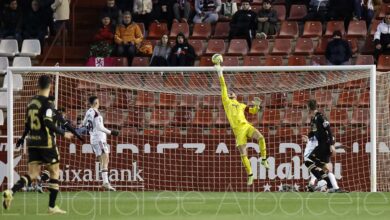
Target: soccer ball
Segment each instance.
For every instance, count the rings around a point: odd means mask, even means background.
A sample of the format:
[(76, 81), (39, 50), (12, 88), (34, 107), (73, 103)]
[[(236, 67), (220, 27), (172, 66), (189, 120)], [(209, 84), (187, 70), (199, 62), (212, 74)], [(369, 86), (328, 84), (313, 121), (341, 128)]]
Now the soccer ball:
[(214, 54), (212, 57), (212, 61), (215, 65), (219, 65), (223, 62), (223, 58), (221, 54)]

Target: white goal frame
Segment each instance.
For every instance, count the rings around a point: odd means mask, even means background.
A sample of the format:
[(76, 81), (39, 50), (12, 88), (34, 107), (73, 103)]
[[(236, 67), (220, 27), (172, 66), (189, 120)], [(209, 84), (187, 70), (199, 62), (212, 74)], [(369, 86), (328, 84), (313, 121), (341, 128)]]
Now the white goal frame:
[[(78, 71), (79, 72), (159, 72), (184, 72), (210, 72), (215, 71), (215, 67), (8, 67), (7, 72), (7, 140), (7, 156), (8, 164), (7, 168), (8, 184), (8, 188), (12, 187), (14, 183), (14, 178), (13, 174), (14, 168), (13, 163), (14, 151), (9, 149), (11, 145), (14, 150), (13, 117), (13, 105), (14, 101), (13, 88), (13, 74), (22, 74), (26, 72), (49, 72), (53, 73)], [(370, 143), (371, 148), (370, 152), (370, 186), (371, 192), (377, 192), (377, 172), (376, 168), (377, 160), (376, 119), (376, 65), (347, 65), (345, 66), (257, 66), (234, 66), (224, 67), (224, 71), (233, 72), (263, 71), (264, 72), (303, 71), (341, 71), (366, 70), (370, 71), (370, 136), (371, 138)], [(56, 77), (56, 87), (55, 89), (56, 103), (57, 105), (58, 89), (58, 74)]]

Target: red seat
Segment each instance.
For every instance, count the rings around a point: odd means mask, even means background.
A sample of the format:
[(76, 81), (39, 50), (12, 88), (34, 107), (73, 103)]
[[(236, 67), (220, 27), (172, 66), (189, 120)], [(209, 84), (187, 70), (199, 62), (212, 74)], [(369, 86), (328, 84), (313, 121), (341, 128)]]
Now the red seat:
[(370, 105), (370, 91), (366, 89), (365, 90), (361, 92), (358, 102), (358, 106), (361, 107), (368, 108)]
[(156, 39), (160, 39), (163, 35), (168, 35), (169, 33), (168, 28), (166, 23), (160, 23), (152, 22), (149, 27), (149, 31), (148, 38)]
[(252, 4), (251, 6), (251, 10), (257, 14), (258, 14), (261, 7), (258, 5)]
[(366, 22), (362, 20), (358, 21), (350, 21), (348, 28), (347, 36), (350, 37), (354, 37), (365, 38), (367, 34), (367, 29)]
[(269, 52), (269, 43), (267, 39), (254, 39), (252, 42), (252, 43), (249, 54), (256, 55), (267, 55)]
[(326, 49), (330, 38), (324, 38), (324, 37), (320, 39), (314, 52), (314, 53), (318, 55), (318, 54), (322, 55), (325, 54)]
[(349, 120), (348, 121), (348, 116), (347, 109), (331, 109), (330, 114), (330, 122), (335, 125), (338, 126), (344, 126), (348, 124)]
[(332, 95), (331, 90), (316, 90), (314, 95), (314, 99), (317, 101), (317, 105), (322, 108), (325, 107), (329, 108), (330, 107), (332, 106)]
[(180, 109), (180, 108), (175, 111), (173, 120), (169, 123), (172, 124), (174, 126), (187, 126), (191, 123), (192, 119), (192, 114), (191, 110), (187, 109)]
[(327, 24), (325, 35), (327, 37), (332, 37), (334, 31), (338, 30), (339, 32), (340, 30), (343, 36), (345, 35), (344, 21), (328, 21)]
[(134, 105), (135, 101), (133, 94), (126, 91), (122, 91), (124, 92), (118, 92), (114, 98), (113, 107), (118, 108), (125, 109), (123, 108), (128, 108), (128, 106)]
[(390, 69), (390, 55), (380, 55), (378, 59), (377, 70), (380, 71), (389, 71)]
[(288, 66), (305, 66), (306, 64), (306, 58), (307, 57), (303, 56), (292, 55), (288, 57)]
[(284, 21), (286, 17), (286, 9), (284, 5), (273, 5), (272, 8), (276, 10), (279, 22), (280, 21)]
[(283, 64), (283, 57), (279, 56), (267, 56), (265, 60), (265, 66), (282, 66)]
[(285, 140), (295, 141), (292, 139), (296, 139), (296, 135), (295, 137), (294, 132), (292, 128), (290, 127), (279, 127), (276, 132), (275, 135), (279, 136), (278, 137), (278, 139)]
[(322, 23), (319, 21), (309, 21), (305, 22), (305, 23), (303, 32), (302, 37), (322, 37), (323, 30), (322, 29)]
[(294, 54), (299, 55), (309, 55), (313, 54), (314, 50), (314, 47), (313, 42), (311, 38), (298, 38), (296, 42), (295, 51), (294, 49)]
[(220, 95), (207, 95), (203, 97), (202, 103), (202, 107), (209, 108), (214, 108), (214, 109), (219, 107), (222, 106), (222, 103)]
[(240, 74), (234, 74), (233, 77), (233, 87), (236, 88), (240, 89), (241, 88), (255, 88), (254, 81), (253, 77), (254, 78), (252, 74), (238, 73)]
[(272, 92), (271, 97), (267, 103), (266, 101), (266, 106), (269, 107), (276, 108), (280, 108), (286, 106), (287, 102), (287, 93), (273, 93)]
[(218, 112), (217, 118), (215, 124), (216, 126), (221, 127), (225, 127), (229, 126), (229, 122), (227, 118), (224, 110), (223, 109), (219, 109), (221, 110)]
[(182, 33), (184, 34), (187, 39), (189, 36), (190, 31), (189, 30), (189, 26), (187, 22), (181, 23), (173, 22), (172, 25), (170, 34), (170, 38), (176, 38), (177, 34)]
[(182, 97), (179, 104), (180, 107), (191, 108), (195, 108), (197, 107), (199, 103), (198, 100), (198, 96), (194, 95), (182, 95)]
[(384, 18), (386, 14), (390, 13), (390, 4), (384, 4), (382, 3), (379, 11), (378, 16), (377, 18), (382, 19)]
[(306, 5), (291, 5), (290, 11), (289, 15), (288, 20), (301, 20), (306, 17), (307, 13), (307, 9)]
[(194, 24), (192, 36), (192, 38), (201, 39), (206, 39), (210, 38), (211, 34), (211, 24), (205, 23), (202, 23), (198, 24)]
[(373, 19), (370, 26), (370, 33), (368, 33), (372, 36), (374, 35), (377, 30), (377, 26), (380, 25), (378, 24), (382, 22), (382, 20), (377, 20)]
[(139, 87), (144, 84), (143, 83), (142, 80), (141, 75), (137, 74), (123, 74), (121, 75), (123, 83), (127, 85), (130, 85), (135, 87)]
[(152, 112), (151, 117), (149, 124), (151, 126), (165, 126), (169, 125), (169, 112), (166, 110), (156, 109)]
[(164, 87), (164, 81), (163, 76), (162, 76), (159, 74), (148, 74), (144, 76), (144, 83), (145, 87), (154, 88), (160, 88)]
[(265, 109), (263, 113), (262, 118), (261, 124), (263, 125), (267, 125), (274, 126), (278, 125), (282, 122), (281, 121), (280, 111), (276, 109)]
[(210, 56), (202, 56), (200, 59), (199, 66), (214, 66), (213, 62), (212, 61)]
[(185, 83), (184, 76), (180, 74), (168, 74), (166, 77), (165, 84), (164, 82), (164, 87), (173, 88), (183, 88), (185, 87)]
[(188, 83), (188, 87), (191, 89), (201, 89), (208, 88), (209, 86), (208, 78), (207, 75), (194, 73), (190, 75)]
[(306, 107), (307, 103), (307, 102), (310, 98), (310, 91), (306, 90), (302, 91), (294, 91), (292, 97), (292, 102), (291, 104), (293, 107), (302, 108)]
[(134, 57), (132, 61), (132, 66), (149, 66), (149, 64), (150, 62), (148, 57)]
[(232, 39), (230, 42), (228, 49), (227, 54), (232, 55), (246, 55), (248, 51), (248, 45), (246, 40), (244, 39)]
[(79, 80), (76, 87), (77, 90), (83, 90), (81, 91), (90, 90), (96, 90), (97, 88), (97, 84), (93, 82), (81, 80)]
[(198, 126), (210, 126), (214, 123), (213, 121), (212, 112), (208, 109), (198, 109), (195, 114), (195, 116), (192, 122), (193, 125)]
[(156, 129), (145, 129), (143, 132), (144, 135), (155, 136), (160, 136), (160, 132), (161, 134), (160, 130)]
[(206, 50), (206, 54), (213, 54), (218, 53), (223, 55), (225, 52), (226, 48), (225, 43), (223, 39), (211, 39), (208, 41), (208, 45)]
[(298, 125), (302, 125), (303, 119), (302, 111), (301, 110), (293, 109), (287, 109), (285, 112), (284, 117), (282, 121), (283, 124), (286, 125), (292, 125), (296, 126)]
[(141, 31), (143, 36), (146, 37), (145, 27), (144, 23), (137, 23), (139, 22), (135, 23), (138, 25)]
[(338, 108), (339, 107), (351, 107), (357, 104), (358, 97), (355, 91), (351, 90), (345, 90), (339, 95), (337, 103)]
[(300, 82), (300, 78), (296, 75), (288, 74), (280, 74), (278, 81), (278, 85), (276, 85), (280, 88), (284, 88), (287, 89), (295, 86), (299, 86)]
[(366, 40), (365, 41), (364, 45), (360, 52), (361, 54), (370, 55), (374, 54), (375, 48), (374, 42), (373, 41), (373, 37), (371, 36), (367, 36)]
[(353, 110), (351, 124), (356, 125), (368, 125), (370, 121), (370, 109), (365, 109), (357, 108)]
[(358, 51), (358, 42), (356, 38), (349, 38), (345, 39), (349, 42), (350, 47), (353, 54), (356, 54)]
[(230, 23), (228, 22), (218, 22), (215, 27), (215, 32), (213, 36), (214, 38), (218, 38), (227, 39), (229, 35), (230, 29)]
[(356, 63), (354, 64), (359, 65), (373, 65), (374, 63), (374, 57), (371, 55), (361, 55), (359, 54), (356, 59)]
[(311, 65), (325, 65), (327, 64), (326, 57), (323, 55), (313, 55), (311, 59)]
[(281, 26), (278, 37), (283, 38), (297, 38), (299, 33), (298, 23), (294, 21), (283, 21), (281, 25)]
[(155, 101), (153, 92), (142, 91), (138, 91), (138, 93), (136, 97), (136, 100), (135, 105), (141, 107), (153, 107), (155, 105)]
[(223, 65), (226, 66), (239, 66), (239, 57), (237, 56), (224, 56), (223, 60), (224, 58)]
[(193, 46), (196, 54), (198, 56), (202, 56), (203, 54), (203, 41), (198, 39), (192, 39), (188, 40), (189, 44)]
[(243, 66), (261, 66), (261, 60), (260, 56), (244, 56), (243, 61)]
[(271, 53), (273, 55), (288, 55), (291, 51), (291, 40), (289, 39), (275, 39), (274, 46)]
[(124, 123), (124, 115), (123, 111), (118, 109), (114, 110), (113, 109), (109, 109), (105, 112), (104, 117), (104, 124), (110, 127), (122, 127)]
[(177, 100), (177, 95), (172, 93), (160, 93), (159, 96), (159, 102), (158, 106), (161, 107), (170, 108), (174, 108), (178, 105)]
[(163, 130), (163, 135), (169, 137), (178, 137), (182, 134), (180, 134), (180, 129), (176, 127), (165, 127)]
[(128, 114), (127, 118), (125, 122), (125, 125), (129, 126), (142, 127), (144, 123), (145, 119), (145, 112), (138, 108), (132, 109), (134, 108), (129, 108), (131, 109), (127, 109), (128, 113)]
[(129, 138), (128, 137), (128, 136), (135, 135), (139, 132), (138, 131), (136, 127), (123, 127), (120, 132), (120, 136), (125, 139)]
[(216, 136), (223, 135), (227, 135), (228, 131), (227, 133), (227, 129), (223, 129), (213, 128), (210, 130), (210, 134)]

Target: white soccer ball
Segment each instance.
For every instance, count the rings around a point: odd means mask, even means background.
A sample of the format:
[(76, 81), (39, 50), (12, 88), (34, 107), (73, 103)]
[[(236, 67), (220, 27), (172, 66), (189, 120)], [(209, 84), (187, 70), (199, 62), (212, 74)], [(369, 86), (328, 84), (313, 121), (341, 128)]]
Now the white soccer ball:
[(325, 180), (320, 180), (322, 181), (318, 181), (316, 188), (315, 186), (315, 191), (320, 192), (326, 192), (327, 190), (327, 184)]
[(212, 62), (216, 65), (220, 65), (223, 61), (223, 56), (220, 54), (214, 54), (212, 57)]

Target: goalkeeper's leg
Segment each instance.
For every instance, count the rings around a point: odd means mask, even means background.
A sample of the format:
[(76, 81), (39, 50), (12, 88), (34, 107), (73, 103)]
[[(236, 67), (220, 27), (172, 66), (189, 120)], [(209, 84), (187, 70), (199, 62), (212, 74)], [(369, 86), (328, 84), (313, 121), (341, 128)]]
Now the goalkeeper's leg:
[(261, 163), (264, 167), (268, 169), (269, 167), (269, 165), (267, 159), (266, 145), (264, 136), (256, 129), (253, 133), (252, 138), (256, 139), (258, 141), (260, 149), (260, 156), (262, 159)]
[(238, 148), (241, 156), (241, 160), (246, 171), (248, 176), (248, 180), (247, 185), (252, 185), (253, 183), (253, 175), (250, 162), (247, 155), (247, 150), (246, 145), (242, 145), (238, 146)]

